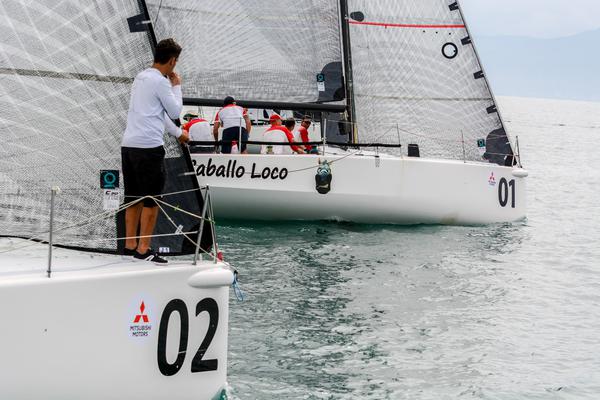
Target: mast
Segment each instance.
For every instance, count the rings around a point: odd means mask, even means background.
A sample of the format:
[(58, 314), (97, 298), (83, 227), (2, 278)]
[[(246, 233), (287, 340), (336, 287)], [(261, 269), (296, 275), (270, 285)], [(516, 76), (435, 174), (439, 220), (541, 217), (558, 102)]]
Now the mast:
[(350, 125), (349, 142), (354, 143), (358, 142), (358, 137), (355, 116), (354, 91), (353, 82), (352, 61), (349, 26), (348, 19), (349, 19), (348, 4), (347, 0), (340, 0), (339, 4), (340, 8), (340, 17), (342, 41), (342, 47), (343, 61), (345, 76), (346, 111)]
[(143, 15), (143, 23), (146, 24), (146, 31), (148, 32), (150, 44), (152, 50), (153, 56), (158, 42), (154, 30), (147, 5), (145, 0), (138, 0), (139, 5)]

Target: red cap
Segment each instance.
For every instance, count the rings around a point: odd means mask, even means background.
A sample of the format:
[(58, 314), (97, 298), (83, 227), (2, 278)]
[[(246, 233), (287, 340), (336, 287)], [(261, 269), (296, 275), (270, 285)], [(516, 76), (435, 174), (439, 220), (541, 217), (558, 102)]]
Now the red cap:
[(275, 113), (270, 116), (269, 121), (272, 122), (276, 120), (280, 120), (282, 119), (281, 116), (276, 113)]

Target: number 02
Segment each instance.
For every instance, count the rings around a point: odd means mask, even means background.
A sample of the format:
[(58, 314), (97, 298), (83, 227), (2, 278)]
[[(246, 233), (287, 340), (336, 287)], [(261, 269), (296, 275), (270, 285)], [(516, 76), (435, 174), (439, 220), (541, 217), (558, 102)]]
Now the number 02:
[[(186, 304), (183, 300), (177, 299), (173, 299), (168, 303), (163, 312), (161, 318), (158, 335), (157, 358), (158, 366), (161, 373), (166, 376), (172, 376), (179, 372), (185, 360), (187, 348), (189, 331), (189, 317)], [(219, 316), (218, 305), (214, 299), (210, 298), (206, 298), (197, 303), (195, 313), (196, 317), (203, 312), (209, 312), (209, 325), (207, 333), (203, 340), (192, 361), (191, 369), (191, 373), (200, 372), (213, 371), (218, 369), (218, 359), (214, 359), (204, 360), (203, 358), (214, 337), (217, 328)], [(169, 321), (170, 317), (174, 312), (178, 313), (181, 324), (178, 351), (175, 361), (171, 363), (167, 360), (166, 347)]]

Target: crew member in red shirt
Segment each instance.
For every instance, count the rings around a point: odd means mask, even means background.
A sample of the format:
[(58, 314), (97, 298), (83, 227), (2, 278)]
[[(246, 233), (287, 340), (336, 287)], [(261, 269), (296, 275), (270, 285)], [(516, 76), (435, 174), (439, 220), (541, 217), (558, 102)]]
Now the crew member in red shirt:
[[(297, 137), (297, 136), (294, 132), (294, 130), (296, 123), (295, 119), (293, 117), (289, 117), (284, 121), (283, 125), (292, 133), (292, 137), (296, 143), (298, 142)], [(304, 152), (305, 151), (305, 147), (301, 145), (297, 145), (298, 148)]]
[[(300, 135), (301, 142), (309, 142), (309, 135), (308, 128), (310, 127), (311, 123), (311, 118), (307, 115), (303, 117), (300, 128), (299, 127), (298, 131)], [(310, 153), (314, 150), (312, 149), (316, 150), (316, 148), (311, 145), (304, 145), (304, 148), (307, 153)]]
[[(281, 117), (277, 114), (272, 114), (270, 118), (271, 127), (263, 134), (265, 141), (286, 143), (286, 141), (290, 143), (290, 147), (278, 145), (273, 146), (263, 145), (262, 153), (267, 154), (271, 153), (276, 154), (294, 154), (292, 153), (304, 154), (303, 150), (295, 144), (292, 132), (284, 126), (283, 127)], [(269, 147), (272, 147), (272, 151), (269, 151)]]

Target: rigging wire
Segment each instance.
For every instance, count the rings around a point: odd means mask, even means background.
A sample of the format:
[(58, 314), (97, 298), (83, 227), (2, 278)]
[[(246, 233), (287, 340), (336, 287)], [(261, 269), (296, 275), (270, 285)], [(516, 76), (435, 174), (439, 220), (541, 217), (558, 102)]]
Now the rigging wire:
[(153, 25), (156, 26), (156, 23), (160, 13), (163, 1), (164, 0), (161, 0), (159, 4), (156, 16), (153, 22)]
[[(146, 199), (152, 199), (157, 202), (170, 207), (178, 211), (186, 214), (200, 220), (204, 219), (205, 221), (214, 223), (213, 218), (203, 218), (196, 214), (189, 212), (153, 196), (147, 195), (126, 203), (124, 203), (115, 210), (110, 210), (99, 213), (78, 221), (73, 224), (54, 229), (53, 232), (57, 236), (61, 233), (71, 229), (80, 228), (87, 225), (113, 217), (118, 213), (124, 210), (130, 206), (138, 203)], [(42, 236), (48, 235), (49, 231), (42, 231), (27, 239), (27, 243), (21, 246), (2, 251), (0, 251), (0, 254), (9, 252), (36, 245), (41, 241), (45, 240)], [(79, 241), (91, 243), (99, 241), (112, 240), (120, 240), (120, 238), (110, 238), (106, 239), (94, 239)], [(177, 227), (160, 205), (159, 206), (163, 212), (175, 227)], [(184, 236), (192, 243), (196, 246), (196, 242), (184, 234)], [(201, 188), (182, 191), (183, 192), (189, 192), (203, 189)], [(162, 235), (153, 235), (150, 237), (159, 236), (169, 236), (174, 234), (166, 234)], [(172, 192), (164, 195), (171, 195), (179, 192)], [(185, 232), (188, 234), (191, 232)]]

